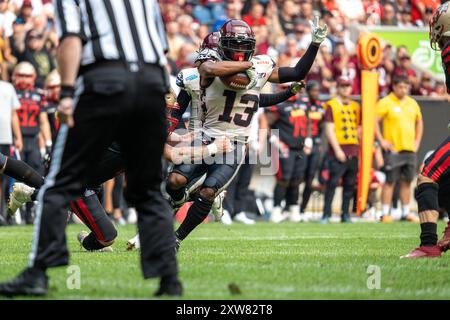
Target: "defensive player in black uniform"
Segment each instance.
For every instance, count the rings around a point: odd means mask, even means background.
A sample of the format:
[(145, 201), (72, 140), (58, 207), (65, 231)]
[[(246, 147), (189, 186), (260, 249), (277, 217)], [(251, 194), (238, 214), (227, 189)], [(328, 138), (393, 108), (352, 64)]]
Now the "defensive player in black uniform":
[[(23, 149), (21, 153), (21, 159), (42, 175), (44, 174), (42, 160), (39, 143), (39, 134), (41, 133), (45, 141), (47, 148), (47, 153), (49, 153), (52, 144), (49, 124), (46, 112), (45, 113), (46, 101), (44, 93), (39, 91), (34, 87), (36, 76), (35, 68), (29, 62), (21, 62), (15, 68), (13, 74), (13, 81), (21, 106), (17, 111), (19, 118), (23, 142)], [(27, 204), (24, 218), (27, 224), (32, 224), (34, 219), (32, 215), (32, 203)]]
[[(437, 148), (425, 161), (424, 167), (418, 178), (417, 187), (415, 191), (415, 196), (418, 206), (421, 230), (420, 239), (420, 246), (401, 258), (419, 258), (440, 257), (441, 253), (450, 249), (450, 221), (444, 231), (442, 239), (438, 241), (437, 230), (437, 223), (439, 215), (438, 209), (443, 207), (450, 216), (450, 136), (447, 136), (444, 140)], [(441, 50), (442, 63), (446, 79), (447, 92), (450, 93), (450, 2), (445, 2), (439, 6), (430, 21), (430, 43), (432, 48)], [(450, 132), (450, 123), (448, 128)]]
[(307, 206), (312, 192), (312, 183), (320, 163), (321, 151), (321, 139), (323, 128), (323, 120), (324, 112), (322, 104), (319, 98), (320, 94), (320, 83), (315, 81), (309, 81), (306, 86), (307, 97), (301, 97), (298, 101), (301, 110), (304, 110), (305, 114), (299, 122), (301, 127), (300, 134), (304, 141), (304, 146), (300, 162), (301, 164), (299, 179), (300, 183), (304, 182), (301, 205), (298, 208), (299, 188), (295, 181), (289, 184), (286, 193), (286, 205), (289, 209), (290, 213), (295, 216), (295, 212), (300, 210), (300, 215), (303, 220), (307, 221), (310, 217), (304, 215)]
[(294, 96), (287, 101), (271, 108), (266, 111), (266, 115), (270, 126), (273, 131), (270, 140), (276, 146), (279, 151), (274, 160), (278, 162), (277, 181), (274, 192), (274, 207), (270, 219), (271, 222), (278, 223), (284, 220), (285, 218), (282, 212), (281, 203), (286, 197), (286, 193), (288, 188), (297, 190), (295, 195), (291, 195), (290, 203), (285, 205), (297, 206), (297, 208), (290, 208), (289, 220), (293, 222), (298, 222), (301, 220), (300, 211), (297, 205), (298, 201), (298, 188), (302, 178), (303, 170), (304, 154), (303, 149), (304, 139), (307, 135), (307, 105), (305, 102), (301, 103), (302, 98), (298, 99)]
[(61, 81), (60, 76), (57, 70), (53, 70), (47, 77), (45, 81), (45, 92), (46, 98), (47, 104), (46, 102), (45, 110), (47, 114), (51, 132), (52, 141), (54, 142), (56, 138), (56, 134), (58, 126), (58, 123), (56, 117), (56, 111), (58, 104), (59, 96), (61, 89)]

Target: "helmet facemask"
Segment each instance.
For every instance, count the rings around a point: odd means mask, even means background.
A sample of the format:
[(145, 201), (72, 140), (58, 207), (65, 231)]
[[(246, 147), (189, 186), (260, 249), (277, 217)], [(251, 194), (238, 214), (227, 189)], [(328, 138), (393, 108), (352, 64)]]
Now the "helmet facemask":
[(220, 52), (223, 58), (227, 60), (236, 61), (249, 61), (252, 57), (254, 53), (256, 43), (255, 39), (239, 35), (232, 37), (226, 37), (222, 36), (219, 41)]

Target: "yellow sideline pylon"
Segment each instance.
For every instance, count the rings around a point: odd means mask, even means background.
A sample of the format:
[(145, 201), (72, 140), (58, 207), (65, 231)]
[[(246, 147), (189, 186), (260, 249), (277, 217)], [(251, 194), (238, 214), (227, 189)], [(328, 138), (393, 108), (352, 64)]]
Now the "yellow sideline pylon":
[(381, 61), (382, 51), (379, 39), (375, 34), (367, 33), (361, 36), (358, 43), (357, 54), (362, 69), (361, 74), (361, 130), (360, 153), (359, 169), (357, 195), (357, 214), (359, 215), (366, 210), (367, 201), (371, 179), (371, 173), (373, 160), (374, 146), (374, 138), (376, 115), (375, 110), (378, 94), (378, 74), (374, 69), (378, 66)]

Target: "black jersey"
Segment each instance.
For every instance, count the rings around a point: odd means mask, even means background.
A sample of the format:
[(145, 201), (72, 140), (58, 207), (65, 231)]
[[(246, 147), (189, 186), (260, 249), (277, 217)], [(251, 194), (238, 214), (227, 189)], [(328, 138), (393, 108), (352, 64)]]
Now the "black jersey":
[(323, 115), (323, 109), (320, 102), (311, 103), (306, 97), (302, 97), (295, 101), (287, 101), (272, 107), (268, 111), (277, 114), (277, 119), (272, 126), (272, 129), (279, 129), (280, 140), (293, 149), (300, 149), (303, 144), (303, 140), (307, 137), (313, 138), (316, 143), (318, 139), (320, 139)]
[(19, 118), (22, 136), (35, 136), (39, 133), (40, 129), (39, 118), (41, 112), (45, 112), (46, 102), (45, 96), (40, 92), (35, 89), (31, 90), (18, 90), (17, 93), (21, 106), (17, 111)]
[(301, 127), (300, 132), (303, 138), (309, 137), (313, 139), (314, 144), (320, 144), (320, 140), (322, 133), (323, 124), (324, 116), (324, 109), (322, 104), (320, 100), (314, 101), (306, 97), (302, 97), (297, 101), (300, 105), (300, 109), (305, 111), (304, 118), (300, 122)]

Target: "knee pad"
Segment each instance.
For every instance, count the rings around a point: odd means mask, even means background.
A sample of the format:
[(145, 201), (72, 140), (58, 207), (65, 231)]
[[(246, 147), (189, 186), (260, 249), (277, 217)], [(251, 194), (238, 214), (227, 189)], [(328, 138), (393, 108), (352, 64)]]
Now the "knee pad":
[(438, 200), (438, 196), (439, 188), (437, 184), (433, 183), (422, 183), (416, 187), (415, 192), (415, 198), (418, 204), (419, 213), (425, 211), (429, 210), (433, 210), (438, 211), (439, 207)]

